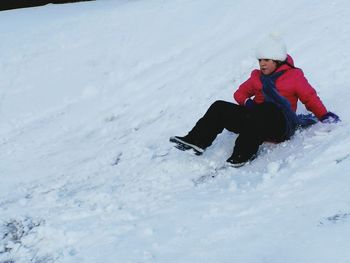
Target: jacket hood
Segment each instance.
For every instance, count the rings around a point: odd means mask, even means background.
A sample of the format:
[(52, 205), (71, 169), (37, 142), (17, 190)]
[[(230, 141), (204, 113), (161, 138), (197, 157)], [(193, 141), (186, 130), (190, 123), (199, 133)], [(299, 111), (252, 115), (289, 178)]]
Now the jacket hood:
[(276, 72), (284, 70), (287, 70), (295, 67), (294, 65), (294, 61), (292, 57), (288, 54), (286, 59), (285, 62), (286, 63), (284, 63), (280, 66), (277, 68)]
[(287, 53), (287, 57), (286, 62), (292, 66), (294, 67), (295, 65), (294, 66), (294, 61), (292, 57), (288, 54)]

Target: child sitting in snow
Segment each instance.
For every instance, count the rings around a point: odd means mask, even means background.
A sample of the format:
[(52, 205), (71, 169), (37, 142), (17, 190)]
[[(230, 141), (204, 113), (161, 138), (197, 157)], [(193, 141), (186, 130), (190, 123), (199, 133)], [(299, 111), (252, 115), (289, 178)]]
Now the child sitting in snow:
[[(183, 137), (177, 136), (171, 137), (170, 141), (176, 143), (178, 149), (185, 150), (192, 149), (199, 155), (203, 153), (206, 148), (210, 146), (218, 134), (225, 129), (238, 134), (232, 154), (226, 161), (231, 165), (238, 168), (255, 157), (259, 147), (264, 141), (282, 142), (289, 139), (294, 133), (298, 127), (304, 127), (316, 123), (318, 119), (322, 122), (339, 122), (339, 116), (327, 110), (314, 89), (308, 82), (301, 69), (294, 67), (293, 59), (287, 53), (285, 44), (280, 39), (270, 36), (262, 41), (256, 48), (256, 57), (259, 62), (260, 70), (253, 70), (249, 79), (242, 83), (234, 94), (234, 98), (239, 105), (223, 101), (217, 101), (212, 104), (204, 115), (187, 135)], [(298, 98), (314, 115), (296, 115), (296, 111)]]

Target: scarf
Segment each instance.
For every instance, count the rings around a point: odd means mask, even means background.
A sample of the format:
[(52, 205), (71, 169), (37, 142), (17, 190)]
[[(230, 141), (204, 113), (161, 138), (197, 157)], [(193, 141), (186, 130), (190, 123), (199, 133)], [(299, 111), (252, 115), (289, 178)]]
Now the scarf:
[(260, 79), (263, 85), (262, 89), (264, 97), (265, 102), (270, 102), (275, 104), (281, 110), (285, 117), (286, 121), (286, 129), (285, 136), (287, 140), (295, 133), (296, 129), (300, 127), (304, 128), (316, 123), (318, 119), (314, 115), (310, 114), (301, 114), (297, 115), (293, 110), (289, 101), (278, 93), (275, 83), (278, 77), (279, 77), (286, 71), (280, 71), (274, 73), (270, 75), (261, 75)]

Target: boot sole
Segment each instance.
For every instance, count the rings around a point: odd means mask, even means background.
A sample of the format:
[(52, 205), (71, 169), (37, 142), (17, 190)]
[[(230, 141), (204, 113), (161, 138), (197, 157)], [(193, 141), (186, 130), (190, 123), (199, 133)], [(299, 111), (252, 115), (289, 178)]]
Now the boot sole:
[(205, 150), (197, 146), (186, 142), (180, 139), (175, 136), (171, 137), (170, 138), (170, 142), (177, 144), (175, 147), (180, 150), (184, 151), (192, 149), (195, 153), (197, 155), (201, 155), (204, 151)]
[(237, 168), (244, 166), (244, 165), (248, 163), (246, 162), (238, 163), (234, 164), (230, 162), (227, 162), (228, 165), (232, 167)]

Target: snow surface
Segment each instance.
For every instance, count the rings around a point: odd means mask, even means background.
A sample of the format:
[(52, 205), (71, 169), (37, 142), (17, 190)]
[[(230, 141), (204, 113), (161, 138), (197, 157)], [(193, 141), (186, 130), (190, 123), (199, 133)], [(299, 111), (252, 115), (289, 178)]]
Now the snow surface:
[[(346, 0), (323, 1), (183, 0), (115, 1), (102, 0), (94, 2), (48, 6), (0, 12), (0, 262), (220, 262), (293, 263), (350, 262), (350, 162), (349, 89), (350, 3)], [(298, 133), (289, 141), (278, 145), (264, 144), (258, 159), (239, 169), (221, 168), (231, 151), (236, 135), (225, 131), (201, 157), (178, 151), (168, 142), (169, 136), (185, 134), (213, 101), (220, 99), (232, 101), (232, 93), (257, 65), (254, 55), (254, 44), (270, 31), (283, 34), (297, 66), (302, 68), (329, 110), (336, 112), (343, 119), (340, 124), (318, 124), (307, 130)], [(301, 104), (298, 112), (306, 112)]]

